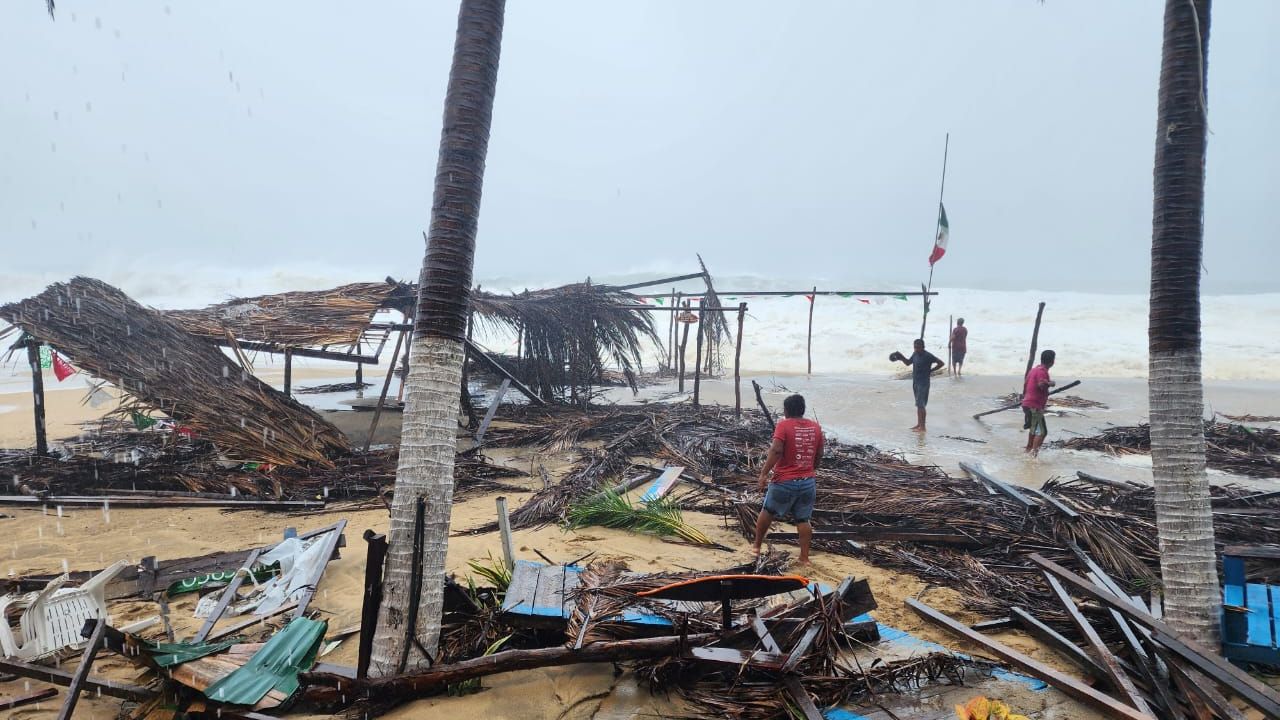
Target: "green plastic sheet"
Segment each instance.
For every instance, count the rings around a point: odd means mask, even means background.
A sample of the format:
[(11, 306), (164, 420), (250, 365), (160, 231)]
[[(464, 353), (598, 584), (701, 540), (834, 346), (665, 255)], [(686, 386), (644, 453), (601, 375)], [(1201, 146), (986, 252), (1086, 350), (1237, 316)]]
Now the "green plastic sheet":
[(313, 667), (327, 627), (327, 622), (296, 618), (270, 639), (246, 664), (207, 688), (204, 693), (210, 700), (239, 705), (255, 705), (273, 688), (290, 697), (299, 687), (298, 674)]

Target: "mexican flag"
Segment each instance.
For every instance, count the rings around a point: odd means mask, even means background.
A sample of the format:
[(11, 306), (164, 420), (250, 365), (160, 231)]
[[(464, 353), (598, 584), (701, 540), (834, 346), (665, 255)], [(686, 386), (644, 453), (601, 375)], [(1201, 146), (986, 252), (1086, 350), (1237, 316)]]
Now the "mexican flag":
[(944, 256), (947, 246), (949, 235), (949, 225), (945, 211), (945, 207), (940, 203), (937, 235), (934, 246), (929, 258), (929, 263), (931, 266)]

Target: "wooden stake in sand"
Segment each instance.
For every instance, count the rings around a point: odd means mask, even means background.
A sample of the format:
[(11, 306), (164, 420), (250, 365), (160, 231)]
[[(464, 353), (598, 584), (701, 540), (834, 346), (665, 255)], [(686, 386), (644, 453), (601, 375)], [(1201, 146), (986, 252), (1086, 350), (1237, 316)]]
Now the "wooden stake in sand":
[(41, 456), (47, 455), (46, 419), (45, 414), (45, 402), (43, 384), (43, 378), (39, 354), (40, 343), (29, 337), (27, 343), (27, 354), (32, 376), (32, 384), (34, 415), (36, 447), (36, 455)]
[(735, 344), (734, 373), (735, 408), (734, 413), (736, 418), (740, 417), (741, 413), (741, 387), (740, 362), (742, 347), (744, 321), (747, 304), (746, 302), (739, 302), (738, 315), (737, 332)]

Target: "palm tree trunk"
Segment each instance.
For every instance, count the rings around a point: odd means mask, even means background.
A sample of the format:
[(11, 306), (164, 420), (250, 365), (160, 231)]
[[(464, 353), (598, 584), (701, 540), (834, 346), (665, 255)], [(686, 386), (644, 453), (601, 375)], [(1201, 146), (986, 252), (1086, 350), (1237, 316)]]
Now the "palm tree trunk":
[(1205, 457), (1201, 371), (1200, 282), (1203, 232), (1202, 225), (1206, 136), (1207, 56), (1211, 0), (1166, 0), (1154, 175), (1154, 201), (1149, 330), (1149, 389), (1153, 474), (1166, 618), (1171, 626), (1210, 647), (1216, 646), (1219, 629), (1220, 595), (1215, 559), (1214, 532)]
[[(457, 424), (476, 232), (501, 43), (505, 0), (462, 0), (445, 108), (429, 235), (421, 277), (409, 367), (399, 460), (384, 573), (384, 592), (372, 650), (370, 674), (377, 678), (427, 666), (437, 651), (441, 618), (443, 585), (450, 519)], [(414, 563), (415, 516), (419, 499), (425, 500), (421, 562)], [(416, 598), (410, 588), (421, 586)]]

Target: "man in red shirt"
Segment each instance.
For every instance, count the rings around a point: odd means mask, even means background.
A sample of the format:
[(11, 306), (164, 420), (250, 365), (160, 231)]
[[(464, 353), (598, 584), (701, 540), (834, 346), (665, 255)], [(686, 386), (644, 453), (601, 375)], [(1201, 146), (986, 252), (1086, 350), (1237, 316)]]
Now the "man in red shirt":
[[(817, 422), (804, 418), (805, 400), (801, 395), (795, 394), (784, 399), (784, 419), (776, 424), (767, 458), (759, 474), (759, 489), (766, 492), (762, 509), (757, 519), (754, 552), (758, 557), (765, 536), (774, 519), (791, 514), (796, 524), (800, 547), (799, 563), (808, 564), (812, 531), (810, 520), (816, 497), (815, 471), (819, 465), (824, 443), (821, 428)], [(768, 479), (771, 470), (773, 474), (772, 483)]]
[(955, 377), (961, 376), (962, 368), (967, 351), (967, 333), (968, 331), (963, 318), (959, 318), (956, 325), (951, 334), (950, 339), (952, 372)]
[(1026, 377), (1021, 405), (1024, 412), (1024, 427), (1029, 430), (1026, 452), (1036, 457), (1047, 435), (1047, 424), (1045, 418), (1049, 388), (1055, 384), (1050, 377), (1049, 370), (1055, 363), (1056, 355), (1053, 350), (1046, 350), (1041, 353), (1041, 364), (1031, 369)]

